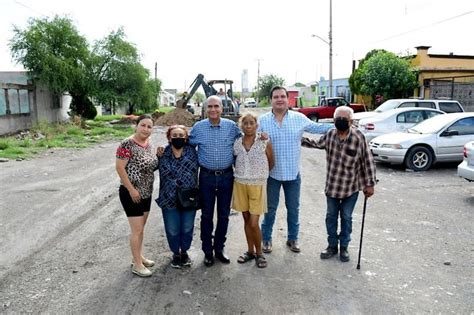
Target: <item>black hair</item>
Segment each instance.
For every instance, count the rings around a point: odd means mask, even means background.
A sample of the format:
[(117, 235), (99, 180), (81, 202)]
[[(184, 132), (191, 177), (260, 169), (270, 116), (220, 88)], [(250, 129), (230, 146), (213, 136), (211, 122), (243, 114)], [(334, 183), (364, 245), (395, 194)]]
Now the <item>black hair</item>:
[(273, 94), (274, 91), (277, 90), (284, 90), (286, 94), (287, 98), (288, 96), (288, 91), (286, 90), (287, 89), (281, 86), (274, 86), (271, 90), (270, 95), (270, 99), (272, 98)]
[(152, 120), (153, 121), (152, 117), (150, 116), (152, 115), (147, 114), (143, 114), (139, 116), (136, 121), (136, 125), (138, 125), (139, 124), (141, 120), (148, 119)]

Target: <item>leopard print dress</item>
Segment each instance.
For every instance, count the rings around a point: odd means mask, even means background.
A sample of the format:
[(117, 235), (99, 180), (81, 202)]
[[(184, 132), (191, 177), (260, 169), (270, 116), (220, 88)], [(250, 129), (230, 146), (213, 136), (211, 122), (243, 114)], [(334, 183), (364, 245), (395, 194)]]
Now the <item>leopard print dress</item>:
[(154, 178), (154, 172), (158, 167), (158, 159), (152, 145), (150, 144), (145, 147), (141, 146), (131, 138), (124, 139), (116, 150), (116, 158), (128, 161), (125, 168), (129, 179), (132, 184), (139, 192), (142, 199), (146, 199), (152, 197)]

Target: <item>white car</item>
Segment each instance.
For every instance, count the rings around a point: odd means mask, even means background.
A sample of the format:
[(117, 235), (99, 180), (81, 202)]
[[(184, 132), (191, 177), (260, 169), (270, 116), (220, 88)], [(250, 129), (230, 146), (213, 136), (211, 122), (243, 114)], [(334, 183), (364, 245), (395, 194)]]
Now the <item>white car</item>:
[(389, 133), (404, 131), (418, 123), (431, 117), (446, 113), (435, 109), (410, 107), (412, 108), (400, 108), (388, 110), (373, 117), (362, 119), (359, 121), (358, 128), (365, 136), (368, 142), (378, 136)]
[(433, 163), (445, 161), (461, 161), (463, 158), (463, 148), (464, 144), (470, 141), (474, 141), (474, 112), (466, 112), (464, 113), (453, 113), (435, 116), (429, 119), (425, 120), (404, 132), (391, 133), (377, 137), (370, 141), (369, 144), (375, 160), (393, 164), (404, 164), (410, 169), (417, 171), (426, 171)]
[(254, 98), (246, 98), (244, 101), (244, 107), (257, 107), (257, 104)]
[(469, 181), (474, 181), (474, 141), (470, 141), (464, 145), (464, 158), (463, 163), (462, 161), (460, 165), (458, 165), (457, 172), (458, 176), (464, 178)]
[(381, 104), (376, 110), (368, 112), (355, 113), (353, 117), (353, 123), (357, 128), (359, 120), (375, 116), (385, 111), (397, 108), (413, 107), (424, 108), (428, 108), (440, 110), (447, 113), (464, 112), (463, 108), (459, 102), (454, 100), (436, 99), (390, 99)]

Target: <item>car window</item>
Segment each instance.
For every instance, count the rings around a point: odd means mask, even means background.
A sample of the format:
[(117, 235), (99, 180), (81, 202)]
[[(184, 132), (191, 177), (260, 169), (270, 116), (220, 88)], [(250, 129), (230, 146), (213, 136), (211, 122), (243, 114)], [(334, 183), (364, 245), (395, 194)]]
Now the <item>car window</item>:
[(416, 107), (416, 102), (405, 102), (401, 104), (399, 105), (401, 106), (397, 106), (400, 108), (409, 107)]
[(398, 115), (397, 118), (397, 122), (400, 123), (417, 123), (423, 120), (423, 115), (422, 111), (408, 111), (410, 112), (405, 112)]
[(459, 104), (455, 102), (439, 102), (439, 109), (447, 113), (461, 112), (463, 111)]
[(460, 119), (460, 120), (456, 122), (447, 129), (448, 131), (455, 130), (459, 132), (459, 135), (467, 135), (474, 134), (474, 117), (467, 117), (469, 118)]
[(436, 107), (435, 103), (433, 102), (418, 102), (417, 108), (418, 107), (427, 108), (431, 108), (435, 109)]
[(327, 100), (327, 105), (330, 106), (336, 106), (337, 104), (336, 105), (336, 100), (332, 99), (328, 99), (330, 100)]
[(432, 111), (426, 110), (425, 112), (424, 110), (425, 119), (426, 119), (442, 114), (442, 113), (436, 111)]

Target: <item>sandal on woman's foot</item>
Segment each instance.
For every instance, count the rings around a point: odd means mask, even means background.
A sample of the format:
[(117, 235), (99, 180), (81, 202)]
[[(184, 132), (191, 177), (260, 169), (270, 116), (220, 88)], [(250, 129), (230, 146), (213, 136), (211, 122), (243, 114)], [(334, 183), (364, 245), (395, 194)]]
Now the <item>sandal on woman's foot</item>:
[(242, 264), (252, 260), (256, 257), (255, 256), (253, 253), (245, 252), (245, 253), (238, 257), (238, 258), (237, 262)]
[(263, 268), (267, 267), (267, 262), (264, 256), (262, 255), (257, 255), (255, 258), (257, 267), (259, 268)]

